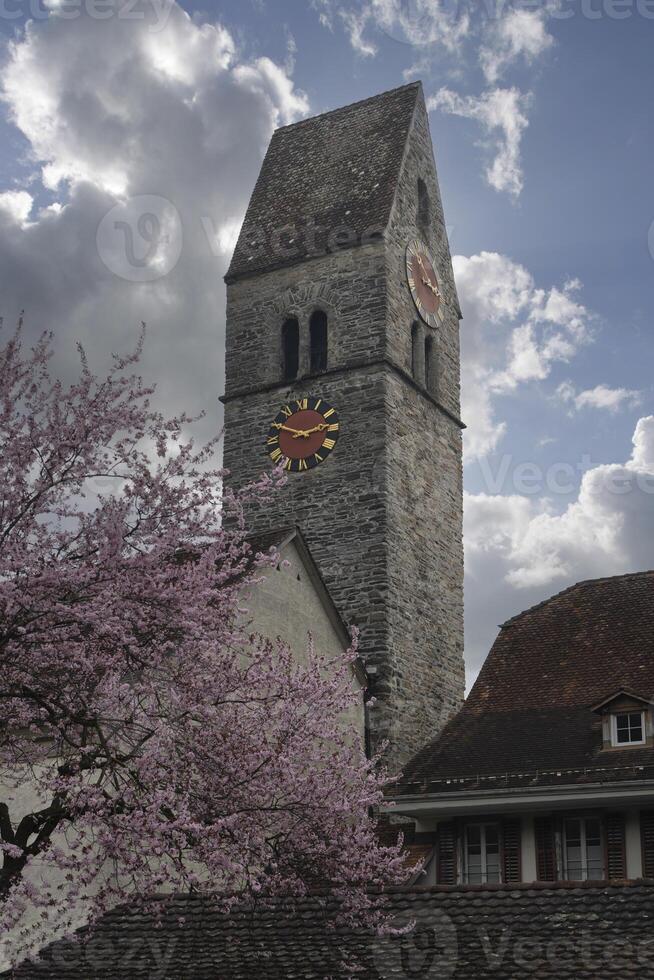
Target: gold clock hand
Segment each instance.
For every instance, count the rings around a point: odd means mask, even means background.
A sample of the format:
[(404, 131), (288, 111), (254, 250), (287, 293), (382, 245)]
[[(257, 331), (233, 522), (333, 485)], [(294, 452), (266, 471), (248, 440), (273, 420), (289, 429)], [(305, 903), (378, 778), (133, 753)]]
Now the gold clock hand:
[(272, 426), (274, 428), (292, 433), (294, 438), (298, 438), (300, 436), (304, 436), (308, 435), (307, 430), (298, 430), (280, 423), (273, 423)]
[(422, 278), (423, 284), (427, 286), (434, 294), (437, 298), (441, 296), (440, 289), (432, 284), (430, 280)]

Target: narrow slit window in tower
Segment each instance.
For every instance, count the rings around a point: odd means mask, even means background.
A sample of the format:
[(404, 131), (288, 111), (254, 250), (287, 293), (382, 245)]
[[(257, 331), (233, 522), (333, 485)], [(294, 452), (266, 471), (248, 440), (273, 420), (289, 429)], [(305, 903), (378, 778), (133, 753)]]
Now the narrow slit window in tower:
[(297, 319), (293, 318), (288, 318), (284, 323), (282, 327), (282, 367), (284, 380), (292, 380), (297, 377), (299, 366), (299, 325)]
[(433, 352), (433, 338), (429, 336), (425, 338), (424, 349), (425, 375), (425, 387), (431, 394), (432, 392), (434, 377)]
[(312, 314), (310, 322), (310, 367), (311, 373), (315, 373), (326, 370), (328, 361), (328, 322), (327, 315), (321, 310), (317, 310)]
[(412, 326), (411, 334), (412, 348), (412, 359), (411, 366), (413, 379), (419, 381), (419, 358), (420, 336), (420, 329), (418, 323), (414, 322)]

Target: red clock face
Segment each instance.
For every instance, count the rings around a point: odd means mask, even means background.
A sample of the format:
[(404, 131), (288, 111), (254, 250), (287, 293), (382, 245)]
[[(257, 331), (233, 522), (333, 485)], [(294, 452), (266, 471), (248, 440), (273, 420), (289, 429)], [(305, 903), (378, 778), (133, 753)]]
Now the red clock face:
[(336, 410), (321, 398), (305, 397), (284, 405), (271, 425), (267, 439), (267, 447), (271, 458), (275, 463), (282, 464), (286, 470), (293, 472), (302, 472), (313, 468), (323, 462), (336, 446), (340, 428), (340, 424)]
[(406, 261), (407, 277), (410, 290), (416, 306), (423, 320), (432, 326), (437, 326), (443, 318), (442, 304), (443, 300), (434, 261), (425, 245), (419, 241), (414, 241), (407, 246)]

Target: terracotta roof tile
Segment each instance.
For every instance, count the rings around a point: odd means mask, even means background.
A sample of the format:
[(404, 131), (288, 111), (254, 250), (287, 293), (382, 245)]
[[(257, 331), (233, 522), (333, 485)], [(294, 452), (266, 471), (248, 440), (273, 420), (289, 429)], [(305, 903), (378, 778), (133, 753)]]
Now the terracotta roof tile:
[(587, 769), (602, 779), (634, 777), (627, 767), (642, 766), (654, 768), (654, 748), (602, 750), (601, 721), (592, 708), (622, 688), (649, 700), (654, 693), (654, 571), (582, 582), (506, 622), (498, 636), (467, 701), (438, 738), (423, 748), (406, 766), (402, 789), (413, 793), (420, 784), (454, 778), (473, 780), (478, 775), (531, 773), (556, 770), (580, 770), (568, 780), (588, 779)]

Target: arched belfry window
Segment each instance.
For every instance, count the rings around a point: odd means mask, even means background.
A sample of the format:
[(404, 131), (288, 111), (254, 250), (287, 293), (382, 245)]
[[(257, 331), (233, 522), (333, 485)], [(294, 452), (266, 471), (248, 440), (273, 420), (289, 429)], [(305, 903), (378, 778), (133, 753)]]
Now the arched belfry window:
[(411, 355), (411, 367), (414, 380), (421, 381), (421, 331), (418, 323), (414, 321), (411, 331), (411, 340), (412, 344)]
[(297, 318), (289, 318), (282, 324), (281, 342), (282, 340), (282, 368), (284, 380), (292, 380), (297, 377), (299, 366), (299, 324)]
[(418, 181), (418, 198), (417, 221), (418, 225), (423, 229), (428, 229), (431, 220), (430, 211), (430, 199), (426, 184), (421, 177)]
[(328, 319), (326, 313), (321, 310), (316, 310), (312, 315), (310, 321), (310, 369), (311, 373), (315, 373), (326, 370), (328, 362)]
[(433, 394), (435, 369), (434, 362), (434, 346), (432, 336), (426, 336), (424, 344), (424, 353), (425, 387), (427, 391)]

